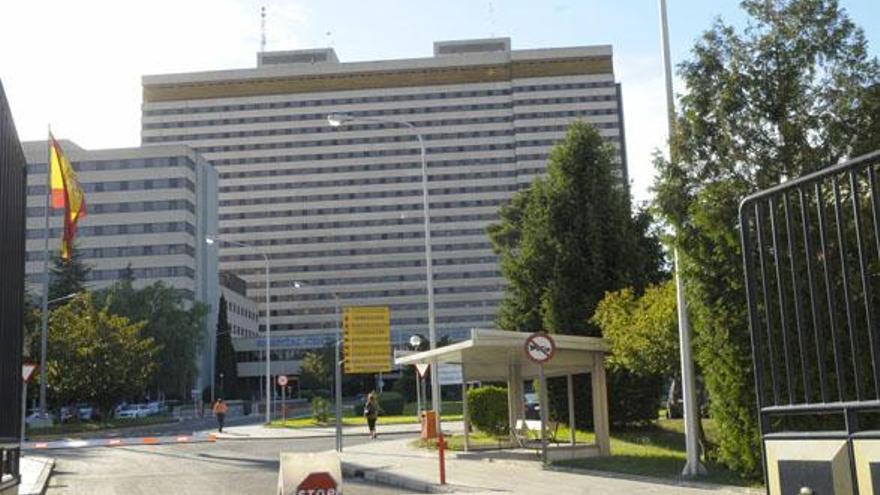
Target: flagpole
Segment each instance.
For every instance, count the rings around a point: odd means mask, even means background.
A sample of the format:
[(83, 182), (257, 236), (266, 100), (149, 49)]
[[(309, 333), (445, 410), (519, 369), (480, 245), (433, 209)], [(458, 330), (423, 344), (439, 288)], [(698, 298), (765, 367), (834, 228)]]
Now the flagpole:
[(46, 367), (48, 319), (49, 281), (49, 270), (48, 266), (49, 254), (49, 214), (51, 195), (51, 154), (50, 147), (52, 144), (51, 126), (49, 126), (49, 140), (47, 144), (46, 192), (44, 240), (43, 281), (42, 319), (41, 336), (40, 379), (39, 401), (40, 415), (42, 419), (46, 416), (46, 398), (47, 376)]

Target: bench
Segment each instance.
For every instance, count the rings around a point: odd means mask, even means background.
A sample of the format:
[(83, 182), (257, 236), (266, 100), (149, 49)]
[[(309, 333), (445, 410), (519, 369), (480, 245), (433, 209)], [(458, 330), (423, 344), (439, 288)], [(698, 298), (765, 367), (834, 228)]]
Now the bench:
[[(536, 441), (540, 442), (541, 438), (541, 422), (538, 420), (517, 420), (514, 436), (520, 447), (526, 447), (526, 444), (531, 441)], [(558, 445), (560, 443), (557, 436), (559, 426), (558, 422), (548, 420), (546, 424), (546, 436), (549, 442), (552, 442)]]

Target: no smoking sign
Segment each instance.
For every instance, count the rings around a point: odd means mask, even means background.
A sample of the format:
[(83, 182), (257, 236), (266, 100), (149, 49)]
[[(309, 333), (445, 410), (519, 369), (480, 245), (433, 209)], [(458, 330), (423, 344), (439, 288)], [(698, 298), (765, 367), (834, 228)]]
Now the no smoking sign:
[(525, 343), (525, 351), (528, 358), (538, 364), (544, 364), (554, 356), (556, 348), (554, 340), (547, 333), (536, 333), (529, 336)]

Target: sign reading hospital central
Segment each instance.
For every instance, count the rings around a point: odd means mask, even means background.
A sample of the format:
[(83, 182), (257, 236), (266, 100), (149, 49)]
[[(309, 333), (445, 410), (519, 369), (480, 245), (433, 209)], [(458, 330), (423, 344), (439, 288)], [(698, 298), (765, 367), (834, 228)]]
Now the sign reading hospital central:
[(392, 361), (390, 319), (390, 308), (386, 307), (350, 307), (344, 309), (343, 317), (345, 373), (367, 373), (390, 372)]

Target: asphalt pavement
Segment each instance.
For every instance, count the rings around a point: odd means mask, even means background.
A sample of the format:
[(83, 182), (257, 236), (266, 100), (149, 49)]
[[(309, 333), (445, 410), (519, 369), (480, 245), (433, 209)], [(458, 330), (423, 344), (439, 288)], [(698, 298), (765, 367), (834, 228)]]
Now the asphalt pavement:
[[(48, 484), (47, 495), (92, 494), (199, 494), (214, 495), (246, 493), (251, 494), (272, 494), (276, 488), (279, 452), (314, 452), (334, 449), (334, 438), (305, 438), (301, 439), (260, 439), (207, 443), (73, 449), (53, 451), (52, 455), (56, 460), (55, 470)], [(344, 490), (348, 495), (368, 494), (379, 495), (404, 493), (401, 489), (369, 484), (345, 479)], [(365, 438), (346, 439), (346, 444), (352, 446), (371, 441)]]

